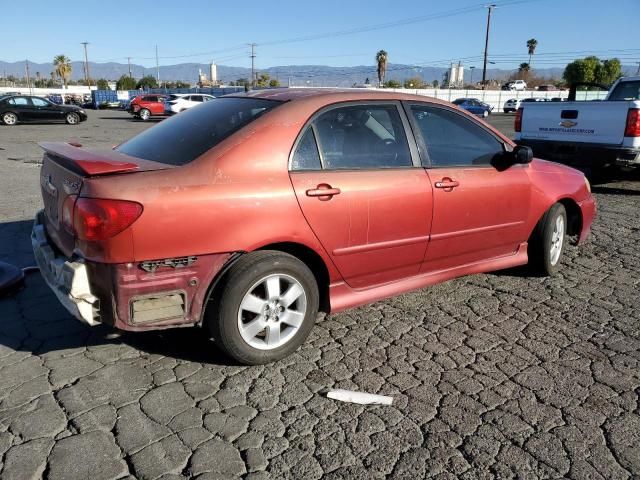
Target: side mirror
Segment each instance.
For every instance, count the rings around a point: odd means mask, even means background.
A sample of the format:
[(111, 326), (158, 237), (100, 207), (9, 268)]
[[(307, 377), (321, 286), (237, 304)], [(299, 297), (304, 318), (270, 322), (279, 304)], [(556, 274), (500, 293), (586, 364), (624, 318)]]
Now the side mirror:
[(513, 158), (513, 162), (516, 164), (526, 164), (530, 163), (533, 159), (533, 152), (531, 148), (527, 146), (518, 145), (514, 148), (512, 152)]

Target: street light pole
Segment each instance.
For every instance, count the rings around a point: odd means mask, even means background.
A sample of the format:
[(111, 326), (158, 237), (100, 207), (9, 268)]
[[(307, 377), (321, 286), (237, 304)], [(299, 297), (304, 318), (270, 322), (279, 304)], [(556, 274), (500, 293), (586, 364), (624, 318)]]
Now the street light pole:
[(82, 42), (80, 43), (84, 46), (85, 66), (85, 82), (88, 87), (92, 86), (91, 85), (90, 80), (89, 68), (88, 61), (87, 48), (88, 42)]
[(490, 24), (492, 11), (496, 6), (495, 4), (487, 5), (488, 11), (485, 42), (484, 57), (483, 65), (482, 86), (482, 90), (486, 89), (486, 72), (488, 56), (488, 49), (490, 28)]

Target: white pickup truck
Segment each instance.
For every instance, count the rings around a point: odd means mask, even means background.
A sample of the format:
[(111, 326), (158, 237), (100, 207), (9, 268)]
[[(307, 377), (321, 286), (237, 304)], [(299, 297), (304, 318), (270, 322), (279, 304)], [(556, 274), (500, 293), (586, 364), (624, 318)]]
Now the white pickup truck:
[(640, 77), (623, 77), (616, 81), (603, 101), (538, 102), (523, 103), (516, 113), (515, 126), (515, 140), (518, 144), (531, 147), (536, 157), (571, 165), (595, 175), (605, 168), (620, 165), (630, 167), (640, 167)]

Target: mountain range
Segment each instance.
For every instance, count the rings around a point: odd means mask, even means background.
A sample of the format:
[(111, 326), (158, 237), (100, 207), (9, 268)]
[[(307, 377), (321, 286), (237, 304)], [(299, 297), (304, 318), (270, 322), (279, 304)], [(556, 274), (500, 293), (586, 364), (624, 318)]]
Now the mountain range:
[[(345, 87), (364, 83), (368, 78), (373, 84), (377, 77), (375, 65), (367, 65), (344, 67), (317, 65), (290, 65), (259, 69), (258, 73), (266, 73), (272, 78), (278, 78), (283, 85), (341, 86)], [(426, 82), (437, 80), (441, 83), (444, 73), (449, 69), (442, 67), (423, 67), (399, 64), (388, 64), (386, 78), (402, 81), (407, 78), (420, 76)], [(160, 80), (173, 81), (179, 80), (191, 83), (197, 82), (199, 70), (208, 75), (209, 71), (209, 64), (191, 63), (159, 66)], [(114, 80), (129, 72), (128, 64), (111, 62), (105, 63), (97, 63), (89, 62), (89, 70), (92, 78)], [(251, 68), (217, 65), (218, 79), (227, 82), (251, 76)], [(25, 62), (8, 62), (0, 61), (0, 72), (1, 78), (11, 75), (18, 77), (25, 77)], [(29, 62), (30, 76), (49, 78), (54, 68), (52, 63), (33, 63)], [(564, 68), (536, 68), (534, 61), (535, 73), (539, 76), (557, 79), (561, 78)], [(131, 72), (134, 78), (150, 75), (156, 76), (156, 69), (132, 63)], [(515, 71), (513, 70), (492, 68), (487, 70), (487, 79), (503, 80)], [(72, 62), (72, 80), (84, 79), (84, 62)], [(465, 68), (465, 81), (471, 81), (471, 73), (476, 81), (480, 80), (482, 68), (476, 67), (474, 72)], [(623, 72), (635, 73), (635, 66), (623, 66)]]

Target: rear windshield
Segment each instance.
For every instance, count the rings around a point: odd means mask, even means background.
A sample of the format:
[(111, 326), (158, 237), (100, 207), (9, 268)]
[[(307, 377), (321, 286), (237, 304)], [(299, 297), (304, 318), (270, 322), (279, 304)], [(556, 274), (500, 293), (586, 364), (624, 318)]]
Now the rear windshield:
[(232, 134), (283, 102), (251, 98), (226, 97), (228, 98), (219, 98), (182, 112), (141, 133), (115, 149), (120, 152), (135, 157), (171, 165), (184, 165), (194, 160)]
[(614, 101), (629, 100), (640, 100), (640, 80), (635, 81), (627, 81), (618, 83), (618, 84), (612, 92), (608, 100)]

